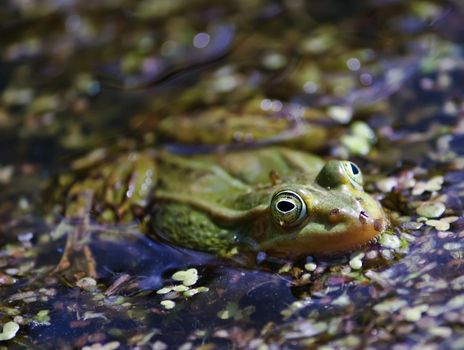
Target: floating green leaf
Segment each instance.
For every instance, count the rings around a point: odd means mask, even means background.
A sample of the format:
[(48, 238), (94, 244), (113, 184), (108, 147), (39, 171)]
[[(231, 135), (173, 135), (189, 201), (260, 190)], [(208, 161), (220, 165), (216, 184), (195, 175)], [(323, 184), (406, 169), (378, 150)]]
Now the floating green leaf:
[(438, 218), (445, 212), (446, 208), (444, 204), (440, 202), (424, 202), (418, 207), (416, 211), (418, 215), (423, 216), (429, 218)]
[(240, 310), (238, 304), (231, 302), (227, 303), (227, 304), (226, 308), (218, 312), (217, 315), (219, 318), (224, 320), (232, 318), (235, 320), (240, 320), (248, 317), (255, 311), (255, 307), (253, 306), (248, 306)]
[(0, 334), (0, 341), (10, 340), (10, 339), (14, 338), (19, 329), (19, 325), (15, 322), (11, 321), (5, 324), (1, 333)]
[(174, 301), (170, 300), (164, 300), (159, 303), (166, 309), (171, 309), (175, 307), (176, 303)]
[(182, 270), (177, 272), (172, 275), (172, 279), (179, 281), (185, 286), (191, 286), (195, 284), (198, 280), (198, 273), (197, 269), (193, 268), (183, 271)]

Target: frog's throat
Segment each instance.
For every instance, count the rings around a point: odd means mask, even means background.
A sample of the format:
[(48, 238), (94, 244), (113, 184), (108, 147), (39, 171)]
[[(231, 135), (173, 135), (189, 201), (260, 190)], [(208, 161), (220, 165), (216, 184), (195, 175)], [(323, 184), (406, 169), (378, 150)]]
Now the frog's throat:
[(199, 199), (189, 195), (181, 194), (169, 193), (165, 191), (159, 190), (154, 194), (155, 200), (170, 201), (187, 205), (189, 205), (205, 213), (214, 219), (228, 223), (233, 223), (249, 221), (258, 217), (269, 210), (268, 205), (260, 205), (248, 210), (238, 210), (217, 206), (212, 206), (210, 201)]
[(386, 221), (382, 218), (382, 229), (375, 228), (374, 225), (367, 224), (365, 225), (356, 225), (345, 231), (316, 233), (303, 237), (296, 235), (287, 235), (286, 239), (279, 237), (261, 244), (260, 248), (265, 251), (273, 252), (288, 255), (289, 252), (294, 255), (317, 254), (334, 254), (351, 250), (364, 245), (371, 241), (381, 233), (383, 232)]

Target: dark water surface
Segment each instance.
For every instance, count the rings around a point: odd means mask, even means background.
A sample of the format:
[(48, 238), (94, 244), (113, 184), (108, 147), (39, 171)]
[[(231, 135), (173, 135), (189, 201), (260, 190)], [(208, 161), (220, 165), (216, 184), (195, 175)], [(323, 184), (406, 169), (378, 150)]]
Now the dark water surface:
[[(342, 1), (260, 0), (213, 2), (205, 0), (67, 1), (9, 0), (0, 8), (0, 323), (20, 330), (0, 333), (0, 348), (15, 349), (256, 349), (464, 349), (464, 62), (462, 53), (464, 11), (459, 1)], [(80, 259), (66, 273), (51, 273), (62, 255), (67, 236), (82, 223), (64, 218), (67, 186), (87, 176), (75, 169), (75, 160), (107, 152), (95, 163), (104, 164), (112, 157), (149, 148), (165, 148), (178, 153), (216, 152), (230, 149), (262, 147), (268, 144), (282, 144), (328, 157), (352, 159), (361, 165), (366, 178), (366, 189), (382, 201), (392, 225), (377, 241), (354, 252), (332, 257), (311, 256), (294, 261), (274, 260), (259, 255), (255, 269), (203, 253), (175, 247), (145, 237), (139, 220), (103, 224), (99, 211), (91, 210), (85, 228), (91, 251), (96, 259), (98, 278), (88, 278)], [(195, 284), (172, 280), (174, 272), (191, 270), (199, 276)], [(424, 207), (438, 208), (424, 214)]]

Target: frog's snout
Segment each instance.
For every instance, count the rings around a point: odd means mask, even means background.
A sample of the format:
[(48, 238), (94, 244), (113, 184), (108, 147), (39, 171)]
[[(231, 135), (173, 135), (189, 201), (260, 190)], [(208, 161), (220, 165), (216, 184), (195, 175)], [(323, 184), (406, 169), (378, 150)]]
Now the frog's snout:
[(374, 230), (378, 232), (382, 232), (384, 229), (386, 225), (386, 221), (382, 218), (378, 218), (370, 217), (368, 213), (366, 211), (362, 210), (361, 210), (359, 214), (358, 219), (362, 226), (363, 225), (371, 225), (374, 229)]
[(373, 225), (375, 230), (380, 233), (380, 232), (384, 231), (387, 226), (387, 220), (380, 218), (374, 220)]
[(360, 210), (358, 215), (351, 215), (347, 213), (343, 210), (339, 208), (332, 208), (326, 215), (327, 222), (333, 225), (344, 223), (348, 225), (361, 226), (370, 226), (374, 228), (378, 232), (382, 232), (386, 225), (386, 221), (382, 218), (378, 218), (374, 217), (365, 210)]

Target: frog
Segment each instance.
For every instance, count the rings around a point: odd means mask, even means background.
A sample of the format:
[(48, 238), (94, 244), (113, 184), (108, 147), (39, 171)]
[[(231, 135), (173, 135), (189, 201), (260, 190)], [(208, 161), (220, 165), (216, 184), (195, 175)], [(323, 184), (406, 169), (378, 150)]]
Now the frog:
[[(144, 230), (150, 237), (173, 245), (226, 257), (243, 252), (262, 252), (274, 256), (290, 258), (313, 254), (334, 254), (353, 250), (374, 240), (389, 224), (380, 202), (363, 190), (363, 176), (359, 167), (352, 161), (331, 159), (326, 161), (316, 155), (280, 146), (269, 146), (263, 148), (187, 156), (174, 154), (165, 150), (150, 150), (129, 153), (99, 167), (94, 167), (89, 176), (72, 184), (68, 191), (65, 215), (68, 219), (85, 217), (86, 213), (92, 213), (96, 219), (102, 222), (113, 222), (132, 221), (137, 215), (144, 224)], [(69, 258), (74, 246), (78, 232), (68, 237), (65, 251), (55, 271), (62, 271), (71, 265)], [(91, 252), (87, 246), (84, 251), (92, 275), (97, 273), (91, 258)]]

